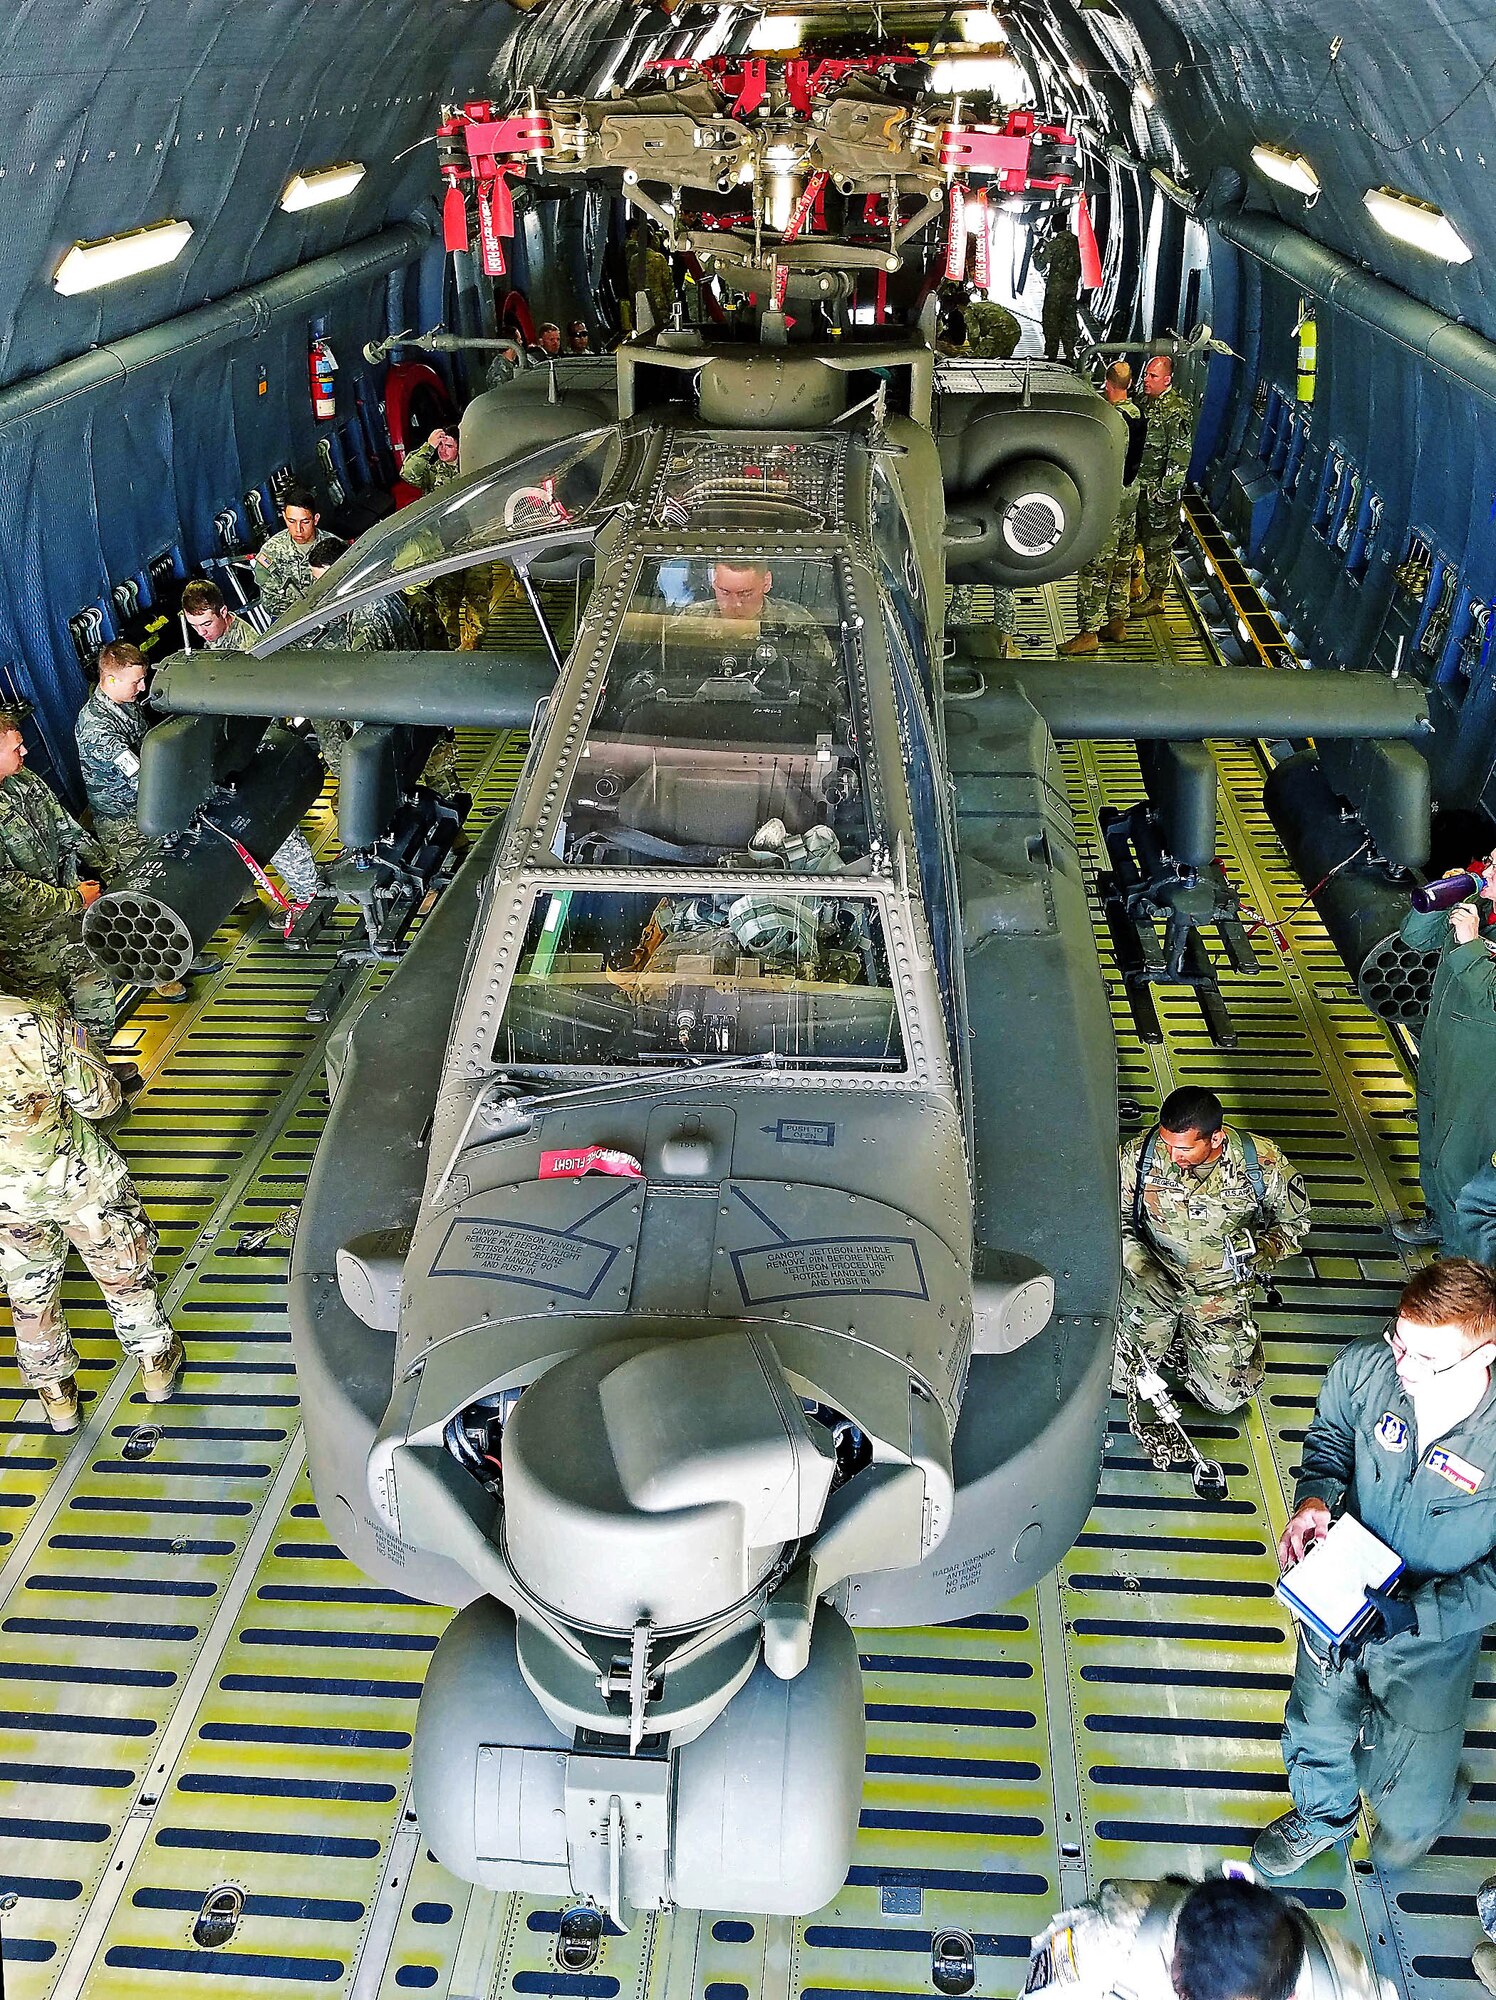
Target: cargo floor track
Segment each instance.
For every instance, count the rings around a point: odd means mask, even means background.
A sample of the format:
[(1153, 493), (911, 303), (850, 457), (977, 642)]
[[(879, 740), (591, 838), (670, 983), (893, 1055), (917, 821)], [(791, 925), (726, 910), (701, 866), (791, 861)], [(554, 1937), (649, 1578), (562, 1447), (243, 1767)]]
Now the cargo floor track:
[[(1236, 1859), (1287, 1798), (1276, 1739), (1292, 1661), (1271, 1552), (1316, 1386), (1339, 1342), (1380, 1329), (1405, 1269), (1385, 1223), (1416, 1181), (1409, 1080), (1393, 1048), (1360, 1006), (1264, 819), (1255, 751), (1223, 747), (1221, 853), (1255, 909), (1283, 925), (1286, 952), (1257, 930), (1260, 977), (1222, 980), (1241, 1035), (1233, 1052), (1213, 1048), (1189, 996), (1163, 997), (1164, 1047), (1144, 1049), (1114, 986), (1123, 1091), (1148, 1117), (1173, 1081), (1209, 1082), (1236, 1118), (1282, 1142), (1309, 1180), (1316, 1214), (1307, 1256), (1287, 1268), (1281, 1311), (1265, 1313), (1271, 1372), (1254, 1409), (1203, 1433), (1230, 1478), (1227, 1499), (1202, 1506), (1184, 1475), (1153, 1472), (1115, 1409), (1100, 1498), (1077, 1547), (1037, 1594), (951, 1629), (865, 1635), (868, 1779), (854, 1869), (835, 1904), (804, 1922), (674, 1915), (608, 1937), (590, 1973), (557, 1971), (555, 1904), (469, 1892), (429, 1859), (407, 1809), (408, 1758), (417, 1697), (444, 1615), (370, 1586), (333, 1548), (310, 1500), (286, 1330), (284, 1238), (245, 1254), (242, 1239), (298, 1201), (324, 1113), (323, 1030), (302, 1020), (340, 935), (293, 956), (259, 918), (226, 926), (187, 1007), (146, 1004), (128, 1027), (150, 1080), (118, 1134), (160, 1229), (170, 1304), (191, 1356), (183, 1394), (152, 1412), (118, 1361), (96, 1293), (70, 1274), (67, 1301), (83, 1358), (86, 1429), (55, 1440), (19, 1392), (7, 1342), (0, 1384), (0, 1915), (8, 2000), (213, 1996), (552, 1994), (599, 2000), (781, 2000), (781, 1996), (928, 1995), (931, 1933), (952, 1925), (975, 1934), (980, 1995), (1018, 1991), (1028, 1937), (1057, 1905), (1109, 1875), (1151, 1875)], [(1409, 2000), (1473, 1991), (1474, 1888), (1496, 1865), (1495, 1678), (1483, 1678), (1469, 1739), (1475, 1794), (1463, 1820), (1418, 1869), (1384, 1878), (1358, 1838), (1349, 1866), (1326, 1856), (1302, 1877), (1305, 1898), (1364, 1942)], [(1130, 749), (1068, 748), (1065, 769), (1094, 866), (1096, 806), (1138, 796)], [(502, 809), (518, 771), (520, 743), (471, 738), (463, 746), (484, 816)], [(1127, 642), (1129, 657), (1199, 659), (1189, 616), (1172, 608)], [(1047, 647), (1074, 626), (1068, 585), (1026, 599), (1024, 637)], [(243, 1892), (242, 1913), (216, 1949), (195, 1939), (205, 1896), (223, 1885)]]

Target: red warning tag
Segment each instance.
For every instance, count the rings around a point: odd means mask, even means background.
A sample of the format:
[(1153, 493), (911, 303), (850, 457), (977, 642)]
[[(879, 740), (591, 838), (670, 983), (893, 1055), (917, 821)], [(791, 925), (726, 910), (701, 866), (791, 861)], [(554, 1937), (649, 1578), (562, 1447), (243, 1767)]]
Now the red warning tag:
[(598, 1146), (579, 1149), (543, 1152), (540, 1157), (538, 1178), (579, 1178), (593, 1172), (627, 1178), (643, 1178), (642, 1164), (636, 1157), (619, 1150)]
[(972, 232), (974, 239), (974, 283), (984, 292), (988, 290), (990, 283), (990, 254), (991, 248), (988, 191), (984, 188), (977, 193), (975, 204), (975, 220)]
[(966, 199), (964, 191), (959, 183), (953, 182), (949, 190), (948, 241), (945, 276), (949, 281), (959, 281), (964, 275), (967, 253), (967, 232)]
[(795, 240), (800, 234), (810, 217), (829, 177), (827, 170), (817, 170), (811, 173), (783, 232), (781, 241), (786, 244)]
[(501, 178), (498, 182), (480, 181), (477, 190), (477, 207), (482, 268), (487, 276), (501, 276), (507, 273), (500, 232), (496, 224), (495, 199), (498, 189), (505, 186)]

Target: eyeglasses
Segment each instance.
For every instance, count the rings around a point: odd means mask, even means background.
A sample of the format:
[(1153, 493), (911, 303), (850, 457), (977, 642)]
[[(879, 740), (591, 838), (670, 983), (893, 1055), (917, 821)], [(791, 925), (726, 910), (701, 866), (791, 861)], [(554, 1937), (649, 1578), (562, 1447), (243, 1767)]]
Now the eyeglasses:
[(1481, 1350), (1474, 1350), (1449, 1363), (1438, 1365), (1429, 1357), (1409, 1349), (1399, 1333), (1395, 1322), (1391, 1322), (1383, 1329), (1382, 1338), (1394, 1353), (1414, 1363), (1432, 1379), (1458, 1368), (1474, 1357)]

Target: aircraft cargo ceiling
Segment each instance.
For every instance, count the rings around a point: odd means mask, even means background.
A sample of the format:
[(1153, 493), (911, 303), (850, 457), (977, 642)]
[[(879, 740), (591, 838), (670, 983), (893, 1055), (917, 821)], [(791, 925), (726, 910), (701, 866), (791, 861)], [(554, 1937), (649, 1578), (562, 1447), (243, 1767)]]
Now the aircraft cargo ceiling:
[[(437, 189), (430, 135), (435, 105), (494, 87), (588, 88), (632, 73), (649, 56), (743, 45), (754, 13), (680, 4), (672, 15), (631, 0), (546, 0), (526, 15), (499, 0), (266, 0), (182, 6), (157, 0), (96, 0), (81, 35), (76, 5), (39, 0), (10, 13), (0, 71), (7, 194), (0, 266), (0, 383), (11, 383), (408, 219)], [(1447, 264), (1396, 243), (1373, 225), (1363, 194), (1385, 184), (1442, 208), (1467, 243), (1480, 245), (1491, 203), (1489, 78), (1496, 61), (1496, 12), (1434, 0), (1380, 0), (1352, 7), (1267, 0), (1227, 7), (1214, 0), (1021, 0), (1001, 16), (1047, 111), (1081, 121), (1093, 147), (1092, 172), (1155, 167), (1210, 213), (1245, 205), (1271, 211), (1451, 317), (1496, 334), (1486, 260)], [(66, 247), (170, 217), (192, 222), (187, 252), (145, 282), (59, 299), (50, 278)], [(367, 174), (351, 199), (287, 215), (278, 200), (292, 173), (342, 159), (364, 161)], [(1309, 160), (1323, 187), (1314, 204), (1252, 171), (1251, 146), (1264, 142)], [(940, 37), (940, 13), (888, 5), (878, 15), (885, 36)], [(820, 27), (873, 34), (870, 11), (813, 6), (802, 11)]]

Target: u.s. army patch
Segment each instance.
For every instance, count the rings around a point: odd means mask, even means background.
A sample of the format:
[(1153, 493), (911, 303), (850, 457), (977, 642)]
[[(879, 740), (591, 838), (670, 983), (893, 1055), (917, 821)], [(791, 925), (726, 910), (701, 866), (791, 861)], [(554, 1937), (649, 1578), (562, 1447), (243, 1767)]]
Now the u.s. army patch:
[(1407, 1422), (1393, 1413), (1384, 1413), (1379, 1419), (1374, 1432), (1376, 1442), (1387, 1451), (1400, 1454), (1407, 1450), (1409, 1439), (1409, 1428)]

